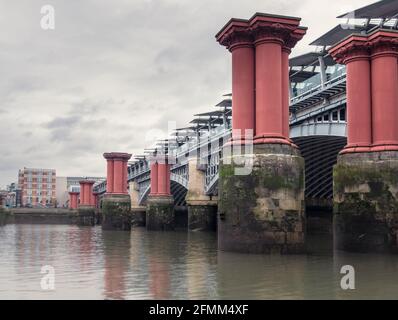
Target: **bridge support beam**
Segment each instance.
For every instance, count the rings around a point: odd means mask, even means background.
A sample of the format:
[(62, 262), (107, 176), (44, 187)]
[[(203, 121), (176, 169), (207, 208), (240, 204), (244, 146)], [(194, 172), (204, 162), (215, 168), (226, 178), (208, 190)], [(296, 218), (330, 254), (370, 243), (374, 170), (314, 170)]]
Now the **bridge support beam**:
[(138, 184), (137, 181), (132, 181), (131, 183), (130, 181), (129, 189), (131, 201), (132, 221), (132, 226), (141, 227), (145, 226), (146, 224), (146, 208), (145, 206), (141, 206), (139, 205), (139, 201), (140, 197)]
[(205, 181), (205, 174), (202, 170), (198, 169), (198, 160), (196, 157), (188, 160), (189, 172), (188, 190), (186, 198), (188, 209), (188, 230), (193, 231), (216, 231), (217, 227), (217, 205), (218, 201), (209, 196), (204, 193)]
[[(241, 139), (241, 147), (245, 149), (243, 155), (230, 147), (231, 143), (224, 146), (223, 157), (219, 173), (219, 207), (218, 236), (220, 250), (253, 253), (301, 253), (305, 251), (304, 176), (304, 161), (298, 149), (289, 139), (288, 80), (288, 58), (290, 51), (306, 32), (306, 28), (299, 27), (300, 19), (257, 13), (250, 20), (233, 19), (216, 35), (217, 41), (231, 50), (243, 37), (250, 40), (255, 49), (255, 123), (251, 128), (254, 132), (254, 139)], [(235, 108), (235, 97), (240, 96), (239, 87), (233, 86), (232, 105)], [(233, 68), (245, 61), (241, 60), (234, 63)], [(235, 110), (232, 117), (236, 117)]]
[[(148, 197), (147, 201), (146, 218), (146, 226), (147, 230), (160, 230), (164, 231), (175, 230), (174, 200), (170, 188), (170, 164), (167, 163), (167, 160), (163, 160), (151, 164), (151, 192)], [(158, 176), (154, 176), (156, 172)]]
[(336, 61), (347, 65), (348, 144), (339, 155), (337, 163), (334, 168), (334, 215), (335, 245), (337, 249), (358, 252), (373, 252), (398, 251), (398, 179), (398, 109), (398, 70), (397, 66), (398, 46), (398, 33), (389, 31), (377, 30), (369, 35), (353, 35), (328, 50)]
[(107, 191), (102, 201), (102, 229), (107, 230), (112, 230), (131, 231), (131, 203), (130, 196), (127, 189), (127, 161), (131, 158), (131, 154), (125, 153), (114, 152), (110, 153), (104, 153), (104, 157), (107, 161)]
[(80, 184), (80, 202), (78, 206), (78, 224), (84, 226), (95, 226), (95, 208), (93, 202), (92, 190), (94, 183), (94, 181), (87, 180), (83, 180), (79, 182)]

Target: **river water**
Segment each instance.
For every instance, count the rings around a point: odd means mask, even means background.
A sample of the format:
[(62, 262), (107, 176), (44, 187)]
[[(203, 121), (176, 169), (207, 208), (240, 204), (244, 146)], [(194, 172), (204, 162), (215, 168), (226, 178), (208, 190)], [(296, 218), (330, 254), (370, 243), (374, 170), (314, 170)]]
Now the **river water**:
[[(81, 227), (65, 225), (7, 225), (0, 228), (0, 299), (383, 299), (398, 299), (398, 255), (350, 254), (332, 251), (330, 239), (326, 236), (309, 238), (311, 254), (287, 256), (250, 255), (221, 252), (217, 250), (216, 233), (158, 232), (149, 232), (142, 228), (136, 228), (130, 232), (102, 231), (100, 227)], [(343, 265), (352, 265), (355, 270), (355, 290), (342, 290), (340, 285), (341, 277), (340, 270)], [(54, 290), (42, 290), (42, 278), (49, 275), (40, 273), (43, 266), (52, 266), (54, 273)]]

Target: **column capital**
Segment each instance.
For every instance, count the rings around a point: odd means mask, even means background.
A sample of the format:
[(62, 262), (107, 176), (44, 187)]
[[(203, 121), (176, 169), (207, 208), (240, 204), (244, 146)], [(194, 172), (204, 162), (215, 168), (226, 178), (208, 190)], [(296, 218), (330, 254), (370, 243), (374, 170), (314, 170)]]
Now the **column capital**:
[(226, 47), (231, 52), (235, 49), (242, 47), (253, 47), (253, 37), (249, 29), (249, 21), (242, 19), (237, 19), (233, 18), (218, 32), (216, 36), (216, 40), (222, 45)]
[(106, 160), (117, 160), (128, 161), (132, 156), (132, 154), (119, 152), (110, 152), (108, 153), (104, 153), (103, 155)]
[(369, 59), (370, 51), (369, 43), (367, 36), (363, 35), (352, 35), (344, 40), (336, 44), (328, 50), (329, 53), (336, 62), (340, 64), (346, 64), (352, 61), (357, 60), (364, 60)]
[(262, 13), (256, 13), (249, 21), (250, 29), (253, 34), (255, 41), (254, 39), (256, 45), (263, 43), (279, 43), (283, 46), (292, 47), (296, 44), (290, 42), (292, 36), (296, 31), (299, 28), (298, 34), (301, 34), (304, 30), (304, 34), (301, 35), (304, 36), (306, 28), (300, 28), (299, 26), (301, 18), (266, 14)]
[(370, 48), (371, 57), (374, 58), (382, 56), (398, 56), (398, 32), (389, 30), (380, 29), (369, 35), (368, 39), (368, 43)]
[(306, 27), (302, 27), (300, 26), (291, 33), (287, 35), (284, 39), (284, 44), (282, 50), (290, 54), (292, 48), (294, 48), (299, 41), (303, 38), (306, 33), (308, 28)]
[(87, 184), (92, 185), (96, 182), (93, 180), (81, 180), (80, 179), (79, 184)]

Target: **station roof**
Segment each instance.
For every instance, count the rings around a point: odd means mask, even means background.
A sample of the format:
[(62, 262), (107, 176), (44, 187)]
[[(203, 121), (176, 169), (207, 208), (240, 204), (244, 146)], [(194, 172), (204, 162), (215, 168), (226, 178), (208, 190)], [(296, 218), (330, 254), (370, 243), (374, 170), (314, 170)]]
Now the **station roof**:
[(396, 16), (398, 12), (398, 0), (383, 0), (355, 10), (351, 12), (346, 13), (339, 16), (336, 18), (354, 18), (356, 19), (365, 18), (369, 19), (374, 18), (391, 18)]
[(213, 124), (221, 124), (223, 123), (223, 119), (217, 118), (210, 118), (206, 119), (202, 118), (193, 119), (193, 120), (189, 122), (191, 123), (204, 124), (208, 124), (210, 122)]
[[(231, 98), (227, 98), (229, 99), (225, 99), (221, 101), (221, 102), (216, 105), (216, 107), (230, 107), (232, 106), (232, 102)], [(232, 94), (228, 95), (231, 97), (232, 97)]]
[(219, 117), (230, 112), (230, 111), (225, 112), (220, 110), (215, 110), (217, 111), (212, 111), (204, 113), (198, 114), (193, 115), (196, 116), (200, 116), (205, 117), (203, 116), (214, 117)]
[(358, 33), (365, 32), (369, 29), (369, 26), (357, 25), (352, 25), (348, 26), (344, 26), (340, 24), (335, 27), (317, 39), (311, 43), (309, 44), (311, 45), (324, 46), (331, 46), (337, 43), (343, 39), (354, 33)]
[(335, 65), (335, 61), (328, 55), (327, 56), (325, 52), (309, 52), (289, 59), (289, 67), (300, 66), (319, 65), (318, 58), (319, 57), (324, 55), (324, 59), (325, 65), (329, 66)]

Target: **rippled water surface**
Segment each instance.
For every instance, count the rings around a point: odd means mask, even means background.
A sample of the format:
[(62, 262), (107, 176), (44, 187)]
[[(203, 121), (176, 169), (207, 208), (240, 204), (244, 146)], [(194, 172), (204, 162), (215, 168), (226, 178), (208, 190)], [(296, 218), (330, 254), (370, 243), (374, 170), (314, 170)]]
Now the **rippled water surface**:
[[(99, 228), (55, 225), (7, 225), (0, 228), (0, 299), (205, 299), (357, 299), (361, 298), (379, 299), (383, 298), (398, 299), (398, 255), (345, 254), (331, 251), (327, 239), (317, 238), (313, 240), (312, 254), (299, 256), (277, 256), (234, 254), (217, 251), (216, 233), (148, 232), (144, 229), (138, 228), (130, 232), (103, 231)], [(356, 273), (356, 290), (348, 292), (340, 289), (340, 267), (347, 264), (354, 265)], [(40, 283), (43, 276), (40, 271), (45, 264), (55, 267), (55, 291), (41, 291)]]

